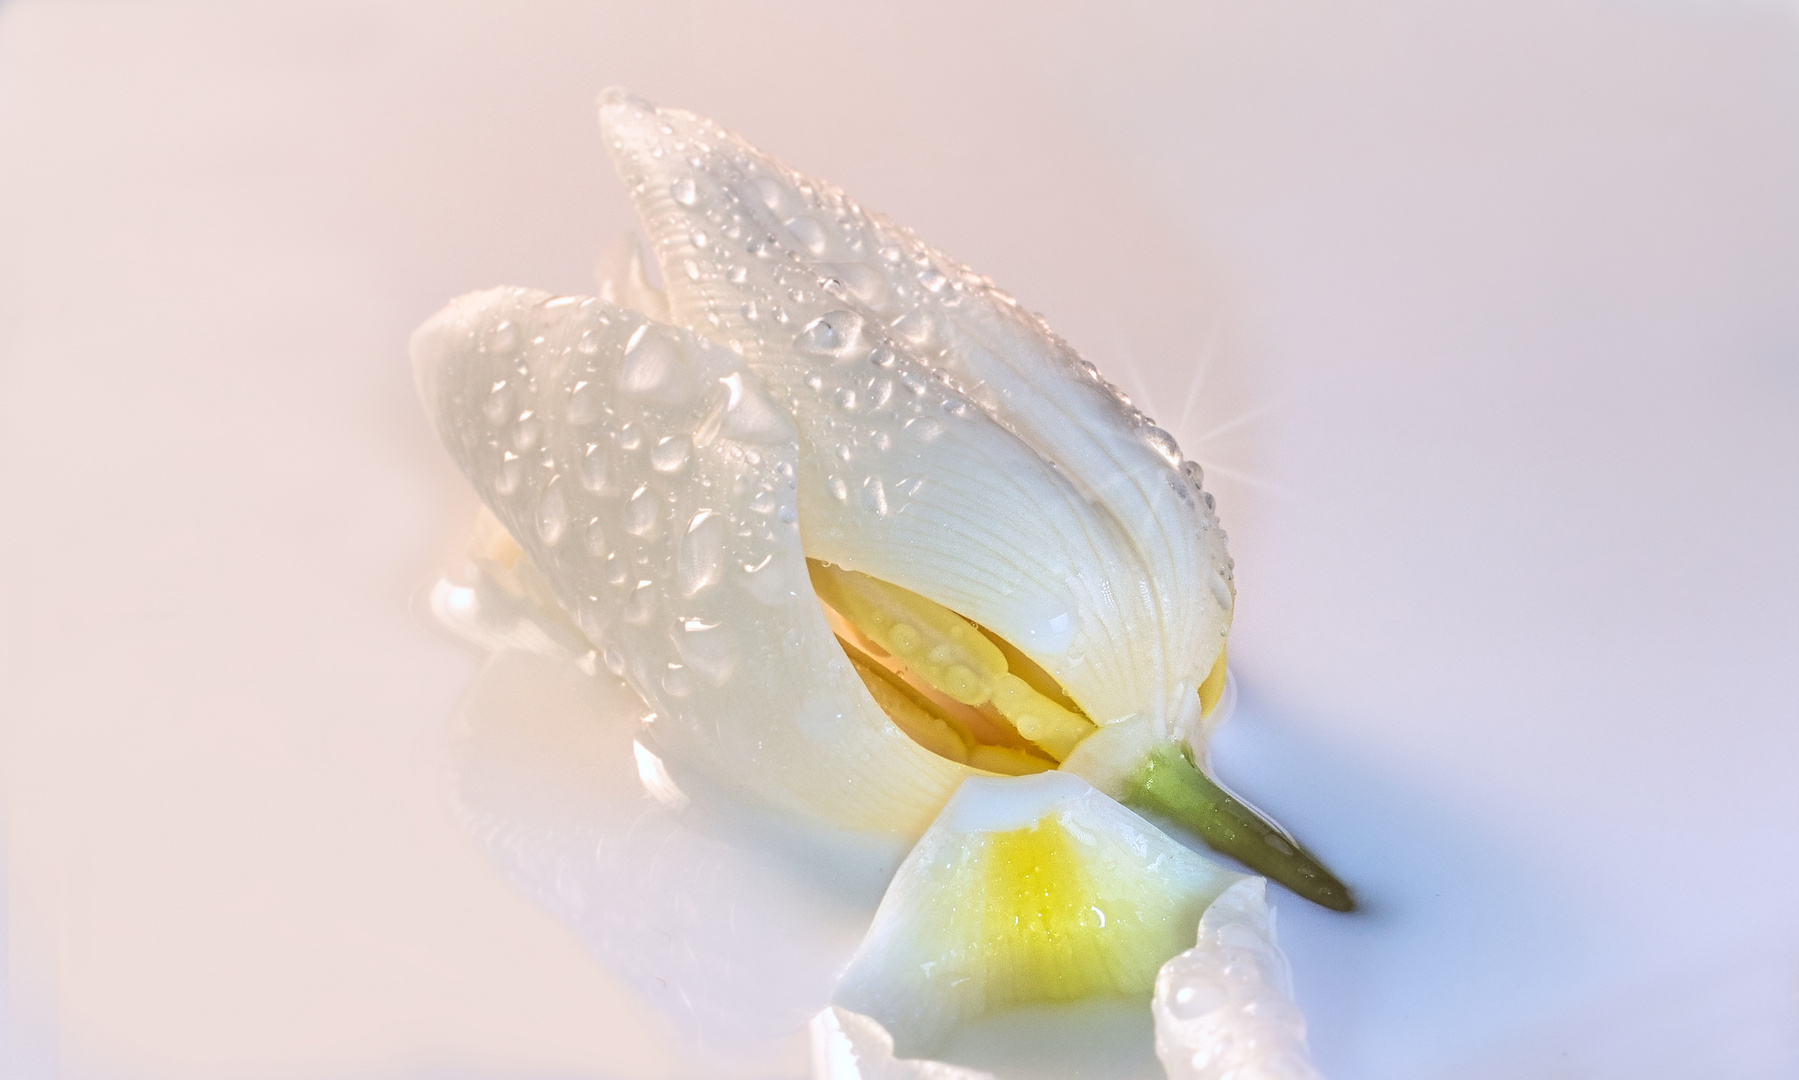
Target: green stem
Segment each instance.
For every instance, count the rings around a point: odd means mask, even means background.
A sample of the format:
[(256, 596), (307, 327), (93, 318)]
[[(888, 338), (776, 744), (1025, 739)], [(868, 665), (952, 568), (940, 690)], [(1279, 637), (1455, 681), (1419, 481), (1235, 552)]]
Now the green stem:
[(1121, 801), (1134, 809), (1171, 819), (1194, 832), (1211, 848), (1276, 881), (1308, 900), (1335, 911), (1352, 911), (1356, 903), (1348, 888), (1295, 842), (1215, 782), (1195, 765), (1184, 747), (1170, 745), (1154, 751), (1127, 780)]

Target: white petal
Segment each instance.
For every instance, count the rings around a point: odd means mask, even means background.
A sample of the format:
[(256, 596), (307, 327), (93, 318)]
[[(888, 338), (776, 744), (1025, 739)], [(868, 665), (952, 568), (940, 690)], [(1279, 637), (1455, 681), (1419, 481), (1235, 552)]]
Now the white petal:
[(660, 714), (651, 729), (659, 750), (787, 809), (849, 828), (917, 835), (968, 770), (926, 751), (897, 729), (874, 703), (828, 629), (808, 582), (795, 519), (793, 482), (796, 448), (791, 421), (732, 353), (673, 327), (594, 301), (507, 288), (461, 298), (419, 329), (412, 344), (418, 379), (440, 436), (482, 498), (523, 548), (608, 667), (625, 678)]
[[(1230, 564), (1205, 495), (1181, 472), (1172, 440), (1126, 406), (1046, 328), (985, 282), (826, 185), (785, 168), (704, 119), (613, 93), (602, 104), (602, 125), (665, 272), (673, 319), (714, 339), (734, 343), (775, 392), (789, 400), (811, 452), (802, 463), (807, 552), (901, 584), (965, 614), (1007, 638), (1050, 671), (1094, 719), (1107, 724), (1144, 712), (1167, 736), (1184, 736), (1198, 718), (1186, 702), (1215, 660), (1230, 620)], [(928, 445), (907, 437), (921, 431), (935, 434)]]
[(1016, 778), (972, 778), (962, 786), (901, 866), (833, 1000), (837, 1005), (875, 1018), (892, 1034), (900, 1054), (932, 1056), (959, 1027), (1018, 1008), (1135, 999), (1141, 1017), (1158, 967), (1190, 940), (1204, 908), (1240, 876), (1199, 857), (1071, 773), (1057, 771)]
[(1227, 1077), (1255, 1076), (1261, 1080), (1320, 1080), (1305, 1049), (1305, 1019), (1292, 1001), (1288, 963), (1275, 941), (1272, 915), (1265, 900), (1265, 879), (1251, 877), (1231, 887), (1212, 904), (1200, 922), (1197, 945), (1168, 961), (1158, 975), (1154, 1003), (1157, 1051), (1171, 1080), (1223, 1080)]
[(901, 1059), (895, 1057), (892, 1038), (880, 1024), (871, 1018), (832, 1006), (818, 1013), (811, 1022), (813, 1053), (813, 1080), (995, 1080), (993, 1074), (926, 1059)]

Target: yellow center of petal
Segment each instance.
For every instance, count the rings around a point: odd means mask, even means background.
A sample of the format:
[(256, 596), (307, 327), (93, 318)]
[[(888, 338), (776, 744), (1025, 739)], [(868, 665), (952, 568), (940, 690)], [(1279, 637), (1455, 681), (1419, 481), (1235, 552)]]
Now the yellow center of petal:
[(915, 593), (864, 574), (808, 559), (813, 586), (840, 641), (877, 703), (916, 741), (939, 754), (994, 773), (1019, 774), (1054, 768), (1095, 727), (1050, 675), (1013, 646), (947, 608)]

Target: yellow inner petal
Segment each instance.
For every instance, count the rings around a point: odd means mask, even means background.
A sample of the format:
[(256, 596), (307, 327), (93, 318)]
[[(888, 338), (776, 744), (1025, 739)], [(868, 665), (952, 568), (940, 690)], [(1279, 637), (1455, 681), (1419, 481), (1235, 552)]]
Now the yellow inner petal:
[(947, 608), (920, 595), (861, 573), (808, 559), (812, 584), (840, 641), (876, 701), (903, 730), (934, 752), (988, 771), (1017, 774), (1053, 768), (1096, 728), (1047, 672), (1008, 643)]
[(1198, 690), (1202, 708), (1202, 716), (1209, 716), (1217, 706), (1225, 686), (1227, 671), (1227, 647), (1221, 647), (1217, 660)]

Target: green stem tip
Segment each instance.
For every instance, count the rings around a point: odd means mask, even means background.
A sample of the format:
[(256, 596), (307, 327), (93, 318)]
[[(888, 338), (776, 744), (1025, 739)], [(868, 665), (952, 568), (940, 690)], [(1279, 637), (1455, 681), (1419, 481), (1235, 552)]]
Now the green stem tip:
[(1191, 830), (1213, 849), (1282, 884), (1300, 896), (1329, 909), (1344, 912), (1353, 910), (1356, 903), (1349, 889), (1300, 846), (1206, 775), (1193, 761), (1185, 747), (1169, 745), (1150, 754), (1126, 782), (1121, 801), (1133, 809), (1167, 818)]

